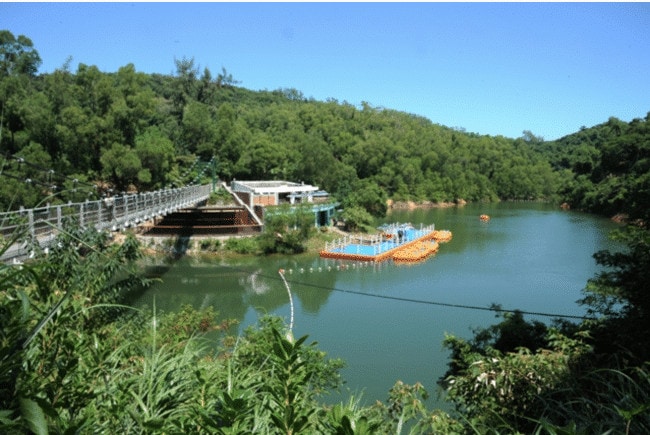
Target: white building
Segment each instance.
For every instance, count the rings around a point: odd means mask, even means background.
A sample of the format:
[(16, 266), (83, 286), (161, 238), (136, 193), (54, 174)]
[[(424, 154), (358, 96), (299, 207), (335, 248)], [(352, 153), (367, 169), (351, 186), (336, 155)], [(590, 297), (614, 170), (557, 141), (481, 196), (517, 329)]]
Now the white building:
[(252, 208), (255, 206), (270, 206), (284, 204), (292, 204), (296, 203), (313, 202), (313, 193), (318, 191), (319, 187), (304, 184), (278, 180), (274, 181), (240, 181), (236, 180), (231, 182), (231, 190), (244, 202)]
[(316, 186), (279, 180), (273, 181), (246, 181), (232, 180), (230, 187), (232, 192), (262, 219), (264, 214), (263, 209), (268, 206), (275, 206), (285, 204), (313, 203), (312, 209), (315, 217), (315, 223), (317, 227), (329, 225), (338, 203), (329, 201), (329, 194)]

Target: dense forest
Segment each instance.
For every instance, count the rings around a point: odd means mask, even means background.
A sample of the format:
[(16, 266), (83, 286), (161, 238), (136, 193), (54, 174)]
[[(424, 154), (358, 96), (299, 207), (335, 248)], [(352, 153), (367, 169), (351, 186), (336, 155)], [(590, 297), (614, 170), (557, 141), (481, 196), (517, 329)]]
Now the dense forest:
[[(36, 74), (41, 59), (28, 38), (4, 31), (0, 36), (0, 148), (3, 154), (0, 205), (5, 209), (21, 205), (30, 207), (55, 189), (71, 191), (77, 186), (96, 187), (96, 193), (148, 190), (191, 182), (191, 167), (195, 160), (217, 158), (220, 179), (285, 179), (312, 183), (332, 193), (345, 204), (361, 206), (374, 215), (383, 215), (386, 199), (439, 202), (538, 199), (565, 201), (575, 208), (612, 214), (639, 212), (650, 198), (639, 196), (648, 191), (648, 117), (626, 123), (615, 118), (550, 143), (526, 130), (519, 139), (478, 135), (435, 124), (424, 117), (363, 104), (359, 107), (334, 100), (323, 102), (306, 99), (299, 90), (251, 91), (241, 87), (225, 69), (214, 76), (206, 67), (202, 72), (193, 59), (175, 59), (176, 75), (142, 74), (131, 63), (113, 73), (100, 72), (97, 67), (79, 64), (73, 72), (69, 61), (51, 74)], [(633, 195), (639, 201), (630, 203), (627, 195)], [(64, 192), (59, 196), (64, 200), (72, 199)], [(75, 200), (83, 194), (75, 190)]]
[[(111, 74), (81, 63), (73, 72), (69, 62), (50, 74), (35, 74), (41, 58), (26, 37), (15, 39), (5, 32), (2, 36), (3, 63), (0, 76), (1, 148), (4, 155), (1, 206), (34, 205), (52, 185), (70, 190), (70, 180), (111, 188), (115, 191), (154, 189), (188, 182), (182, 177), (195, 159), (218, 158), (218, 175), (223, 179), (277, 179), (300, 180), (320, 186), (344, 202), (361, 205), (373, 214), (383, 214), (386, 198), (434, 201), (520, 199), (550, 199), (557, 192), (560, 179), (546, 159), (525, 140), (475, 135), (438, 125), (418, 116), (363, 104), (360, 108), (333, 100), (322, 102), (307, 99), (295, 89), (256, 92), (241, 88), (225, 69), (215, 76), (206, 68), (201, 72), (193, 59), (175, 59), (176, 75), (139, 74), (131, 63)], [(20, 157), (40, 167), (21, 164)]]
[(647, 222), (649, 217), (650, 191), (650, 113), (643, 119), (634, 119), (629, 124), (612, 117), (605, 123), (588, 128), (583, 128), (578, 132), (555, 141), (535, 143), (535, 148), (544, 155), (556, 171), (569, 173), (568, 179), (561, 186), (559, 194), (575, 208), (612, 216), (618, 213), (635, 216)]
[(605, 270), (586, 283), (582, 304), (588, 308), (589, 318), (579, 323), (557, 322), (551, 326), (525, 320), (520, 313), (501, 313), (499, 324), (477, 332), (471, 341), (448, 336), (445, 344), (451, 352), (448, 374), (439, 381), (452, 410), (427, 410), (423, 385), (394, 384), (385, 402), (362, 407), (356, 399), (334, 406), (323, 404), (322, 395), (341, 386), (341, 361), (330, 359), (305, 337), (295, 338), (281, 319), (265, 318), (237, 338), (229, 335), (229, 323), (215, 324), (212, 309), (198, 311), (189, 307), (178, 313), (140, 313), (123, 303), (128, 293), (147, 284), (137, 269), (142, 252), (133, 236), (120, 244), (111, 243), (109, 234), (70, 227), (47, 255), (21, 265), (0, 265), (0, 430), (4, 433), (316, 433), (349, 434), (392, 433), (648, 433), (650, 429), (649, 309), (650, 239), (647, 227), (650, 198), (650, 116), (627, 123), (614, 118), (554, 141), (545, 141), (527, 130), (520, 138), (482, 136), (438, 125), (425, 118), (384, 108), (308, 99), (297, 90), (251, 91), (241, 87), (225, 69), (215, 76), (186, 58), (175, 61), (175, 75), (142, 74), (130, 63), (111, 74), (80, 63), (73, 72), (69, 61), (51, 74), (37, 74), (40, 57), (29, 38), (0, 30), (0, 205), (6, 210), (50, 200), (81, 200), (91, 196), (186, 184), (194, 180), (196, 161), (216, 158), (221, 179), (287, 179), (315, 184), (331, 192), (347, 207), (380, 216), (386, 211), (386, 199), (440, 202), (452, 201), (549, 200), (591, 212), (623, 216), (631, 223), (616, 235), (628, 246), (620, 252), (598, 252), (594, 258)]

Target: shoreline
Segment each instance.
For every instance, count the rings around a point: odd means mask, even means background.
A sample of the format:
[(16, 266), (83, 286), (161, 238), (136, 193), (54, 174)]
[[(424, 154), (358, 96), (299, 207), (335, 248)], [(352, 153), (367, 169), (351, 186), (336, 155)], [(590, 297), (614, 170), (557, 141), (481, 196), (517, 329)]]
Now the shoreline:
[(411, 210), (422, 209), (443, 208), (447, 208), (461, 206), (465, 206), (468, 202), (462, 199), (455, 200), (457, 201), (445, 202), (421, 201), (417, 202), (413, 201), (396, 201), (389, 199), (387, 202), (387, 207), (388, 211), (393, 210)]
[[(136, 238), (140, 243), (145, 256), (186, 256), (233, 257), (231, 258), (257, 256), (258, 254), (249, 254), (238, 253), (224, 248), (226, 241), (232, 238), (246, 238), (250, 236), (235, 235), (229, 236), (191, 236), (180, 250), (176, 243), (180, 238), (176, 236), (148, 236), (144, 234), (135, 234)], [(387, 203), (387, 215), (394, 211), (411, 211), (421, 209), (427, 209), (463, 207), (469, 203), (462, 199), (445, 202), (421, 201), (397, 201), (389, 199)], [(295, 255), (312, 254), (317, 254), (324, 248), (327, 238), (344, 235), (366, 234), (346, 232), (337, 226), (335, 227), (327, 227), (327, 231), (321, 230), (306, 241), (304, 253)], [(608, 219), (621, 224), (628, 222), (627, 216), (620, 213)], [(558, 205), (559, 209), (567, 211), (572, 209), (569, 205), (565, 203)], [(118, 240), (124, 237), (117, 235)]]

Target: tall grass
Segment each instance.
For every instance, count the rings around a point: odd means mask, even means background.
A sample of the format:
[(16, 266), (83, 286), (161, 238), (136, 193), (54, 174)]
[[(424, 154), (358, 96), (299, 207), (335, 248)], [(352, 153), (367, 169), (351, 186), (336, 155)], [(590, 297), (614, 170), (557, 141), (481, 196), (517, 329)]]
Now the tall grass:
[(608, 432), (632, 434), (650, 433), (650, 364), (646, 363), (643, 367), (612, 369), (593, 369), (568, 384), (566, 388), (560, 388), (544, 399), (543, 426), (548, 426), (551, 421), (559, 427), (569, 425), (584, 433), (604, 433)]

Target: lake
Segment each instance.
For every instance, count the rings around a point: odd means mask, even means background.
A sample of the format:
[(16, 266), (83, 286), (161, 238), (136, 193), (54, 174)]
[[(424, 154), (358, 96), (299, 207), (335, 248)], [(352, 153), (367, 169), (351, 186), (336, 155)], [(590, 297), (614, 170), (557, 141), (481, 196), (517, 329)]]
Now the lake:
[[(606, 219), (582, 213), (562, 211), (550, 204), (522, 203), (473, 204), (462, 207), (392, 212), (380, 223), (409, 222), (415, 226), (435, 224), (436, 228), (451, 230), (454, 238), (425, 262), (412, 265), (397, 265), (389, 261), (378, 264), (364, 264), (323, 259), (315, 255), (277, 256), (236, 260), (182, 258), (171, 264), (154, 267), (163, 281), (146, 290), (133, 304), (137, 306), (152, 306), (154, 296), (158, 310), (172, 311), (187, 303), (199, 308), (212, 305), (222, 318), (238, 319), (240, 332), (264, 314), (278, 314), (289, 322), (290, 310), (288, 295), (277, 270), (284, 269), (295, 304), (294, 336), (306, 335), (331, 357), (339, 357), (345, 360), (343, 392), (324, 399), (329, 402), (344, 400), (351, 394), (363, 394), (363, 405), (386, 399), (390, 389), (398, 379), (408, 383), (421, 382), (432, 396), (431, 403), (436, 406), (437, 379), (447, 370), (448, 352), (441, 346), (446, 333), (467, 338), (472, 337), (472, 328), (483, 327), (496, 323), (495, 313), (485, 309), (495, 302), (505, 309), (517, 309), (539, 315), (527, 315), (526, 319), (550, 322), (551, 318), (541, 314), (580, 316), (587, 310), (576, 304), (587, 281), (599, 270), (592, 257), (595, 251), (617, 247), (607, 236), (617, 225)], [(491, 215), (490, 222), (480, 221), (479, 214)]]

